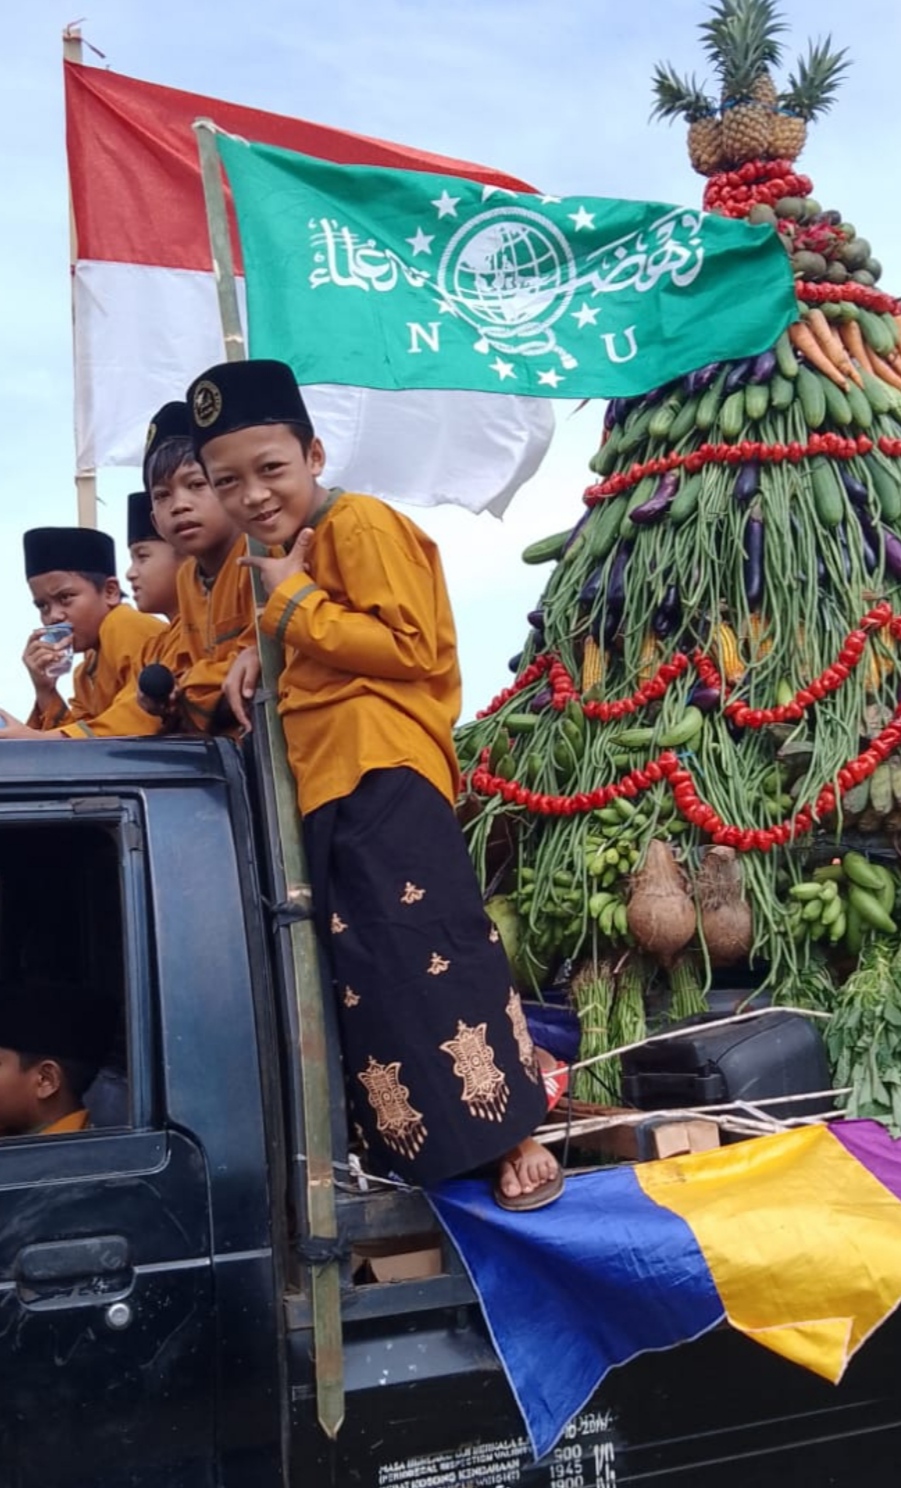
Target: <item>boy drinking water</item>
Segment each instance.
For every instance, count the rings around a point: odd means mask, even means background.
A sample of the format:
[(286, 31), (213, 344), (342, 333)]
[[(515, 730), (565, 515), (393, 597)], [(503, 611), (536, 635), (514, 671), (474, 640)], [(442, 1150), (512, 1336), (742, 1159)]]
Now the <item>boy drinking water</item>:
[[(529, 1136), (547, 1111), (536, 1055), (497, 933), (485, 916), (476, 879), (454, 813), (459, 774), (451, 735), (461, 701), (453, 621), (437, 548), (413, 523), (373, 497), (326, 489), (319, 480), (326, 459), (289, 367), (276, 361), (251, 361), (214, 367), (195, 380), (188, 392), (195, 448), (223, 508), (238, 526), (281, 556), (243, 560), (260, 568), (269, 599), (260, 624), (286, 648), (279, 705), (296, 782), (320, 933), (329, 954), (337, 990), (352, 1111), (373, 1156), (408, 1180), (426, 1186), (489, 1164), (497, 1167), (496, 1200), (509, 1209), (537, 1208), (559, 1196), (563, 1179), (555, 1159)], [(240, 664), (245, 693), (249, 680), (246, 657)]]

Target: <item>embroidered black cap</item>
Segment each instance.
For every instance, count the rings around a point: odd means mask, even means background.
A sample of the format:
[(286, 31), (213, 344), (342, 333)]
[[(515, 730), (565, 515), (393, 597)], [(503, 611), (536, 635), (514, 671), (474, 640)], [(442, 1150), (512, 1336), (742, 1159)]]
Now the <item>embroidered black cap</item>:
[(291, 369), (286, 363), (274, 360), (252, 360), (224, 363), (208, 369), (193, 381), (186, 394), (195, 449), (198, 453), (207, 442), (225, 433), (254, 426), (287, 423), (297, 425), (311, 438), (314, 432), (311, 420)]
[(112, 1033), (110, 1005), (95, 992), (72, 985), (36, 981), (31, 983), (11, 983), (0, 985), (0, 1048), (58, 1059), (75, 1059), (98, 1064), (108, 1052)]
[(162, 541), (152, 521), (152, 504), (148, 491), (142, 490), (128, 494), (127, 541), (129, 547), (135, 544), (150, 541)]
[(57, 571), (100, 574), (110, 578), (116, 575), (115, 545), (111, 536), (90, 528), (45, 527), (27, 531), (23, 538), (26, 579)]
[(162, 406), (151, 419), (147, 431), (143, 459), (143, 475), (146, 486), (148, 465), (153, 454), (167, 441), (178, 438), (189, 439), (193, 436), (187, 403), (183, 401), (170, 401)]

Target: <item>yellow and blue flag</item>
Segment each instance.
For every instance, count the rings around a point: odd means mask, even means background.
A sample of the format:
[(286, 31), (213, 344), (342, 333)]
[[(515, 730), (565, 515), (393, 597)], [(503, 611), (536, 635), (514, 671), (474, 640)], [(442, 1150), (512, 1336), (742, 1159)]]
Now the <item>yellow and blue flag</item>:
[(536, 1456), (545, 1455), (614, 1365), (689, 1341), (725, 1322), (775, 1352), (837, 1384), (855, 1352), (901, 1302), (901, 1144), (876, 1123), (863, 1121), (806, 1127), (689, 1156), (571, 1176), (560, 1200), (542, 1211), (511, 1214), (497, 1207), (484, 1180), (463, 1180), (444, 1185), (429, 1195), (473, 1282), (493, 1341), (518, 1403)]

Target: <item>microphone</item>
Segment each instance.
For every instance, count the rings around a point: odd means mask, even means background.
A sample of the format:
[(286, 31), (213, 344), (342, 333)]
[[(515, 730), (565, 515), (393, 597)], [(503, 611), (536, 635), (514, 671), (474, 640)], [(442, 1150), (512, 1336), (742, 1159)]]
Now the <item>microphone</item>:
[(159, 664), (151, 664), (142, 669), (138, 679), (138, 690), (150, 700), (161, 703), (167, 702), (175, 686), (175, 680), (173, 674), (166, 666)]

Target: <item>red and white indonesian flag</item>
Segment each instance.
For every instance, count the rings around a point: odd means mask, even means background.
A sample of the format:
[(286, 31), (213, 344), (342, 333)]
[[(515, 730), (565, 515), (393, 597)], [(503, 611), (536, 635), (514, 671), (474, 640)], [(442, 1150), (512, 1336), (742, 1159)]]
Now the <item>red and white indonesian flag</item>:
[[(77, 249), (74, 267), (75, 409), (78, 470), (140, 465), (147, 422), (157, 406), (182, 395), (195, 374), (224, 356), (193, 121), (210, 116), (227, 132), (338, 163), (383, 166), (462, 176), (500, 188), (528, 190), (524, 183), (488, 168), (143, 82), (104, 70), (65, 63), (68, 158)], [(511, 395), (425, 390), (394, 392), (319, 384), (304, 389), (312, 417), (327, 449), (327, 481), (424, 506), (447, 502), (500, 515), (517, 489), (536, 471), (554, 433), (551, 403)], [(240, 247), (232, 224), (236, 267), (240, 273)]]

